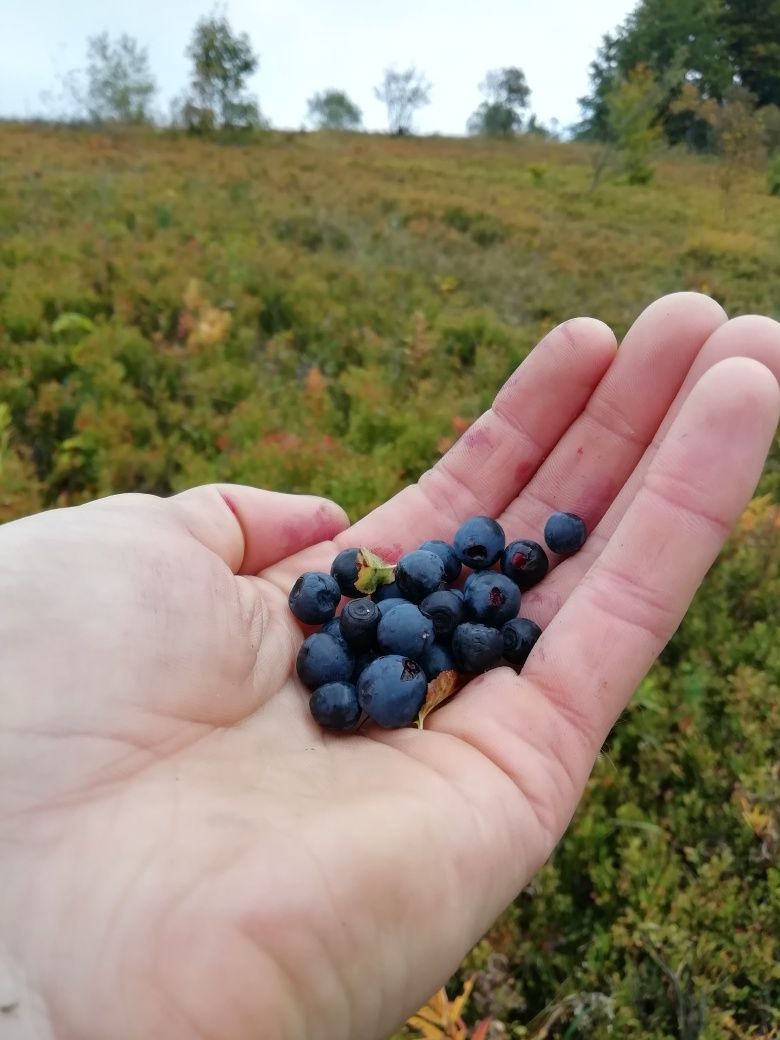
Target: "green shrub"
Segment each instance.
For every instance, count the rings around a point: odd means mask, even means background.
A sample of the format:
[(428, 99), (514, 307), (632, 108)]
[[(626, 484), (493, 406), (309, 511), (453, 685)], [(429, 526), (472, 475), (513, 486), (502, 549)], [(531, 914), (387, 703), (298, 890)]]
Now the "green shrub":
[(780, 151), (777, 151), (770, 159), (768, 164), (767, 175), (769, 194), (773, 196), (780, 196)]
[[(114, 139), (20, 127), (4, 128), (2, 212), (12, 215), (12, 229), (0, 243), (0, 520), (125, 489), (165, 494), (202, 481), (231, 480), (333, 496), (357, 518), (430, 466), (487, 404), (502, 381), (553, 324), (577, 313), (595, 313), (623, 332), (647, 301), (674, 288), (706, 289), (738, 312), (778, 313), (775, 288), (780, 269), (775, 202), (752, 173), (752, 194), (734, 194), (725, 213), (716, 170), (709, 161), (660, 158), (652, 187), (632, 193), (609, 181), (590, 195), (588, 149), (523, 137), (509, 149), (478, 141), (327, 140), (318, 135), (268, 135), (230, 149), (184, 135), (134, 138), (133, 162), (118, 161)], [(780, 894), (777, 749), (780, 745), (780, 645), (776, 634), (780, 583), (780, 454), (776, 444), (757, 498), (663, 657), (615, 728), (569, 832), (541, 873), (470, 955), (453, 987), (478, 972), (468, 1015), (495, 1014), (507, 1038), (765, 1040), (779, 1032)]]

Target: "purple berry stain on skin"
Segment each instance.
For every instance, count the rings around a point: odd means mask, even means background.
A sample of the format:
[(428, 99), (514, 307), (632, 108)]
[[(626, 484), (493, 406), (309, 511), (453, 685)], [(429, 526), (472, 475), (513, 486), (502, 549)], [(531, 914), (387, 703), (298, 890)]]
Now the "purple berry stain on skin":
[(578, 503), (578, 507), (574, 512), (585, 520), (587, 529), (591, 531), (596, 521), (604, 515), (616, 496), (618, 490), (615, 482), (607, 477), (591, 481), (586, 490), (582, 495)]
[(312, 525), (289, 519), (282, 523), (282, 533), (284, 538), (285, 552), (293, 552), (306, 542)]
[(532, 463), (528, 461), (521, 461), (515, 466), (514, 476), (515, 484), (524, 485), (534, 473), (534, 467)]
[(234, 502), (229, 495), (222, 491), (220, 491), (220, 494), (230, 511), (238, 518), (238, 511), (236, 506)]
[(395, 542), (392, 546), (380, 546), (374, 549), (373, 551), (384, 560), (390, 563), (397, 562), (403, 552), (401, 545)]
[(492, 448), (493, 444), (490, 438), (484, 429), (475, 425), (469, 428), (463, 436), (464, 444), (470, 450), (475, 451), (483, 447)]

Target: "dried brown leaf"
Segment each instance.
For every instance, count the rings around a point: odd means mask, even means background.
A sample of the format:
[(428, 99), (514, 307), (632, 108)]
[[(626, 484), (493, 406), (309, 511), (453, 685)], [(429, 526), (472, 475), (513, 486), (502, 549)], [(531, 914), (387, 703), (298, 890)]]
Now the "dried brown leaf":
[(465, 682), (465, 677), (453, 669), (441, 673), (428, 684), (426, 697), (418, 715), (417, 723), (418, 729), (423, 729), (425, 720), (431, 712), (458, 691)]

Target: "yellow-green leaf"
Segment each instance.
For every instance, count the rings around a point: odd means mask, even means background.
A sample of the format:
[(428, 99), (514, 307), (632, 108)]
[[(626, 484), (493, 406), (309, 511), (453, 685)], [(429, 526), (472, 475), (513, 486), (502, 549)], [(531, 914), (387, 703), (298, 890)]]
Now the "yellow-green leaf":
[(367, 548), (360, 548), (357, 555), (357, 578), (354, 584), (358, 590), (367, 594), (373, 593), (380, 585), (388, 584), (394, 580), (395, 566), (387, 562)]
[(52, 332), (57, 335), (66, 333), (87, 334), (93, 331), (95, 327), (94, 323), (87, 317), (76, 312), (65, 312), (57, 317), (52, 326)]

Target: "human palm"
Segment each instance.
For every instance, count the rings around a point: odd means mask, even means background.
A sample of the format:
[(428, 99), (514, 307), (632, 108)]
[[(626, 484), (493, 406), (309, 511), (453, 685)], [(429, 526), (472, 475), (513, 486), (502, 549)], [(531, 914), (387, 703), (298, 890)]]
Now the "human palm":
[[(717, 304), (682, 294), (659, 301), (638, 319), (617, 355), (607, 327), (583, 318), (554, 330), (500, 392), (493, 407), (422, 480), (347, 531), (341, 510), (322, 500), (230, 486), (199, 488), (167, 500), (126, 495), (9, 524), (1, 531), (3, 680), (0, 713), (0, 1037), (53, 1036), (67, 1040), (369, 1038), (382, 1039), (444, 981), (470, 947), (546, 859), (566, 827), (609, 727), (672, 632), (754, 486), (778, 420), (778, 387), (772, 371), (780, 373), (780, 326), (759, 317), (727, 322)], [(522, 612), (546, 628), (521, 676), (504, 667), (476, 679), (427, 721), (425, 731), (363, 728), (358, 735), (330, 736), (314, 724), (292, 666), (302, 633), (286, 607), (287, 591), (302, 569), (327, 569), (337, 549), (362, 544), (394, 556), (430, 537), (450, 537), (463, 518), (478, 512), (497, 516), (511, 537), (539, 537), (545, 517), (556, 508), (581, 513), (592, 531), (583, 552), (557, 565), (542, 585), (525, 595)]]

